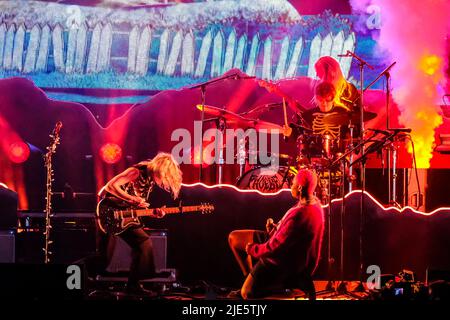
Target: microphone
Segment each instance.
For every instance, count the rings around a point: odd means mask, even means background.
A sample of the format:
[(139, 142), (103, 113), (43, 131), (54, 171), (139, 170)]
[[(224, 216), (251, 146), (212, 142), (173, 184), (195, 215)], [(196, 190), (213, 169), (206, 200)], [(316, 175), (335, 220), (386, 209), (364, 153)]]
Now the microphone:
[(348, 57), (352, 55), (350, 53), (348, 49), (346, 53), (347, 54), (340, 54), (336, 56), (341, 57)]
[(383, 130), (368, 128), (365, 130), (374, 132), (378, 134), (390, 135), (391, 133), (387, 131)]

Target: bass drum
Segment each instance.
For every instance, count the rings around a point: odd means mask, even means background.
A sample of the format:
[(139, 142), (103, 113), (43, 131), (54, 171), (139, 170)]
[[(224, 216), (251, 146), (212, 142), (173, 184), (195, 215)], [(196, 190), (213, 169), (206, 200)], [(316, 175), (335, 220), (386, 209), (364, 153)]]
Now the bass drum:
[(268, 166), (264, 167), (260, 167), (254, 168), (244, 173), (237, 181), (236, 186), (241, 189), (247, 189), (258, 190), (265, 193), (270, 193), (279, 191), (280, 189), (289, 188), (291, 187), (293, 179), (297, 173), (297, 170), (293, 167), (283, 166), (275, 167), (271, 167)]

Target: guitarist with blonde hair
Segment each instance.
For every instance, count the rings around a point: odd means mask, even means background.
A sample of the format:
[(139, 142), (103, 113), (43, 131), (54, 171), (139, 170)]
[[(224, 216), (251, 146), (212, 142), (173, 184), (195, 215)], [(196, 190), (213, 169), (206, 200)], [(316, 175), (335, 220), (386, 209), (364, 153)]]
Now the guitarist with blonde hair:
[[(180, 191), (182, 180), (182, 173), (177, 163), (171, 154), (165, 153), (159, 153), (152, 159), (147, 161), (143, 161), (126, 169), (126, 170), (112, 178), (102, 189), (99, 194), (100, 198), (120, 202), (131, 208), (148, 208), (150, 205), (147, 200), (156, 185), (170, 193), (175, 200), (178, 196)], [(151, 292), (144, 289), (140, 286), (139, 281), (144, 278), (149, 278), (157, 276), (153, 256), (153, 245), (150, 237), (139, 224), (127, 228), (118, 234), (132, 249), (133, 254), (127, 286), (127, 292), (134, 293), (144, 293), (148, 294)], [(165, 215), (164, 209), (159, 208), (154, 210), (154, 216), (161, 218)]]

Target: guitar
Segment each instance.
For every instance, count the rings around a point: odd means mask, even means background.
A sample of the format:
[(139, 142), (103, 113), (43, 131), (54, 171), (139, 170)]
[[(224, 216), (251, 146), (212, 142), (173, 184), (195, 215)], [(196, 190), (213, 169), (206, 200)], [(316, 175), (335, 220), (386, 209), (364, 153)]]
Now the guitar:
[[(97, 210), (97, 216), (100, 228), (104, 233), (118, 235), (133, 226), (143, 226), (139, 218), (144, 216), (151, 217), (156, 217), (155, 212), (157, 208), (134, 208), (124, 201), (113, 199), (115, 198), (104, 198), (98, 203)], [(200, 212), (203, 214), (209, 214), (214, 210), (214, 206), (210, 204), (200, 204), (202, 205), (190, 206), (168, 207), (162, 208), (166, 215), (193, 212)]]

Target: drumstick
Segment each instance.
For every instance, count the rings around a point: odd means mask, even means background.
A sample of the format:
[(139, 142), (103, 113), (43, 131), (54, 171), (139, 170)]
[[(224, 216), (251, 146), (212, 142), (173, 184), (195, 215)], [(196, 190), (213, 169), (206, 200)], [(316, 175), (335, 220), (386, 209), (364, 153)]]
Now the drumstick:
[(283, 96), (283, 104), (284, 122), (283, 134), (285, 137), (289, 137), (292, 133), (292, 128), (289, 127), (287, 118), (287, 114), (285, 98)]

